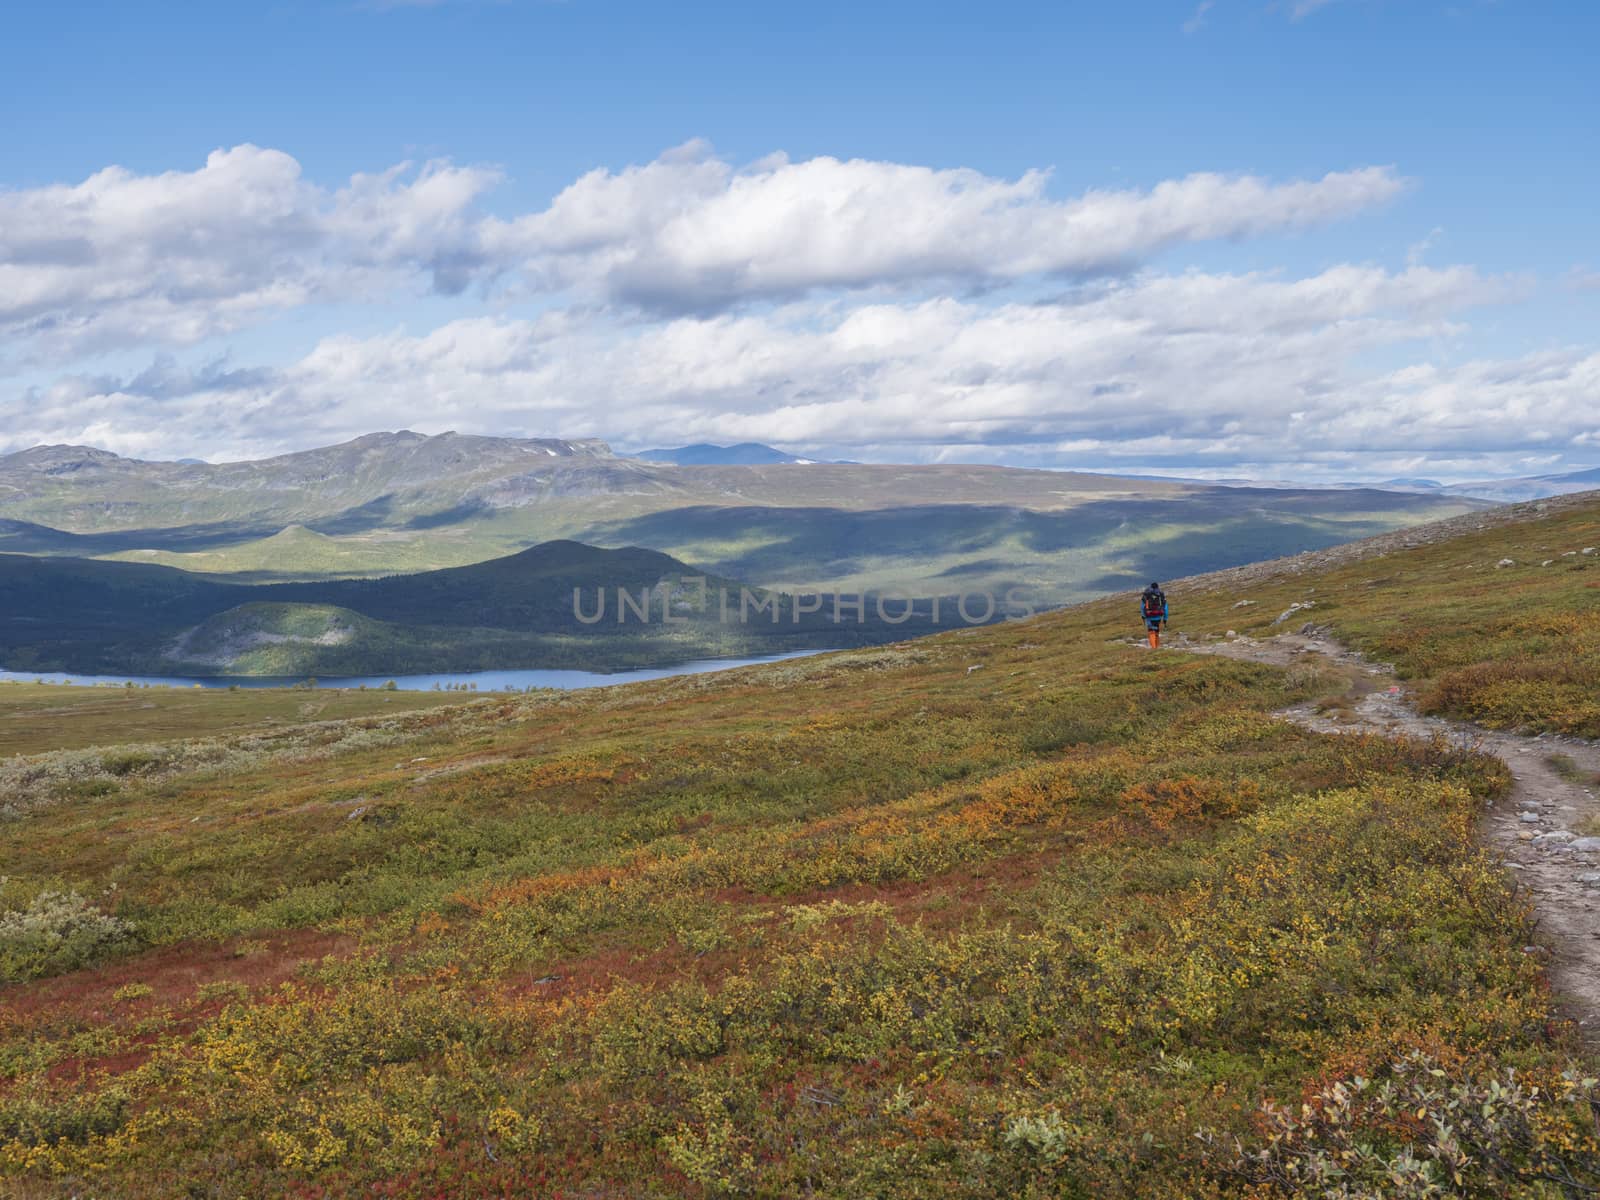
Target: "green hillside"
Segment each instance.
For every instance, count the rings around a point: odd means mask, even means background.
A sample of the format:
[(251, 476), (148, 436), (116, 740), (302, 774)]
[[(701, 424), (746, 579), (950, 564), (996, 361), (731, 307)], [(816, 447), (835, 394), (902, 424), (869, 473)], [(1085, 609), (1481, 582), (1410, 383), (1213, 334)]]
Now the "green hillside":
[[(390, 674), (511, 668), (628, 669), (709, 658), (880, 643), (938, 627), (928, 604), (900, 619), (901, 608), (864, 607), (858, 619), (835, 620), (832, 604), (761, 592), (698, 570), (659, 552), (634, 548), (605, 550), (570, 542), (551, 542), (510, 556), (464, 567), (374, 579), (249, 586), (155, 565), (0, 554), (0, 664), (14, 671), (62, 670), (87, 674), (299, 675)], [(946, 604), (942, 620), (953, 624), (958, 612)]]
[[(1344, 682), (1312, 658), (1285, 669), (1140, 645), (1125, 595), (1021, 622), (735, 672), (583, 693), (502, 698), (416, 715), (281, 730), (280, 736), (37, 755), (0, 765), (0, 857), (9, 865), (0, 895), (0, 1175), (18, 1196), (257, 1195), (1125, 1197), (1448, 1196), (1565, 1200), (1600, 1187), (1595, 1059), (1553, 992), (1526, 896), (1477, 838), (1485, 803), (1507, 794), (1507, 768), (1458, 742), (1315, 733), (1272, 716), (1286, 705), (1337, 701)], [(1174, 631), (1196, 644), (1318, 623), (1370, 650), (1388, 652), (1433, 706), (1526, 725), (1590, 732), (1582, 691), (1600, 665), (1587, 620), (1600, 573), (1600, 497), (1589, 495), (1433, 532), (1170, 585)]]
[(601, 443), (398, 433), (258, 461), (212, 465), (139, 462), (80, 447), (43, 447), (0, 458), (0, 552), (89, 556), (173, 567), (247, 583), (379, 576), (467, 565), (561, 538), (604, 547), (648, 547), (754, 585), (785, 591), (898, 591), (922, 597), (1023, 586), (1040, 608), (1090, 598), (1134, 582), (1156, 561), (1200, 571), (1311, 549), (1482, 507), (1475, 498), (1352, 489), (1237, 488), (1079, 473), (976, 466), (798, 464), (687, 466), (619, 457)]

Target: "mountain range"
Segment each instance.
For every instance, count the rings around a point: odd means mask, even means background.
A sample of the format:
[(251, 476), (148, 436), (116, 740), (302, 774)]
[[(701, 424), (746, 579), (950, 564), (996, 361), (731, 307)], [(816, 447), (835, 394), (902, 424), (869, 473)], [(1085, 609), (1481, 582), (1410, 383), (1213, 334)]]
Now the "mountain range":
[(815, 460), (798, 457), (772, 447), (756, 443), (743, 443), (727, 446), (699, 443), (682, 447), (650, 449), (637, 452), (629, 456), (647, 461), (670, 463), (685, 466), (726, 465), (769, 465), (780, 464), (811, 465)]
[(552, 540), (653, 549), (715, 574), (780, 591), (892, 591), (927, 597), (1024, 587), (1040, 607), (1091, 597), (1137, 582), (1316, 548), (1470, 510), (1482, 502), (1466, 497), (1366, 489), (1266, 488), (989, 466), (816, 464), (688, 465), (621, 456), (597, 440), (503, 438), (405, 432), (372, 434), (341, 444), (254, 461), (211, 464), (140, 461), (85, 447), (49, 446), (0, 457), (0, 552), (132, 561), (252, 583), (358, 578), (456, 567), (503, 557)]

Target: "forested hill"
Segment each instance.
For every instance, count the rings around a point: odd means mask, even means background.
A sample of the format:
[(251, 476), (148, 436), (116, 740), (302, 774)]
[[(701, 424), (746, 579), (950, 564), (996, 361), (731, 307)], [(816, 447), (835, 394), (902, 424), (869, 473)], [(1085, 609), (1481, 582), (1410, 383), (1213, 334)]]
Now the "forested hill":
[(830, 606), (745, 588), (737, 581), (703, 573), (661, 552), (635, 548), (609, 550), (558, 540), (472, 566), (374, 579), (250, 586), (156, 565), (0, 554), (0, 666), (15, 670), (64, 670), (86, 673), (288, 674), (310, 672), (346, 674), (550, 666), (604, 669), (668, 664), (688, 658), (822, 648), (895, 640), (933, 628), (921, 614), (904, 621), (880, 619), (872, 605), (838, 623)]

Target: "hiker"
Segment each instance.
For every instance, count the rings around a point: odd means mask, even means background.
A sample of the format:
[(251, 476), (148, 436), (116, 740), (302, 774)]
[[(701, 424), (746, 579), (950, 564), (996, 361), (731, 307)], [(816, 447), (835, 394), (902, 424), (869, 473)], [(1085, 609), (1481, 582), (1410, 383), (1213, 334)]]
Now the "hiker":
[(1168, 613), (1167, 599), (1158, 582), (1151, 582), (1148, 588), (1141, 594), (1140, 611), (1146, 625), (1150, 649), (1158, 649), (1160, 644), (1160, 629), (1166, 625)]

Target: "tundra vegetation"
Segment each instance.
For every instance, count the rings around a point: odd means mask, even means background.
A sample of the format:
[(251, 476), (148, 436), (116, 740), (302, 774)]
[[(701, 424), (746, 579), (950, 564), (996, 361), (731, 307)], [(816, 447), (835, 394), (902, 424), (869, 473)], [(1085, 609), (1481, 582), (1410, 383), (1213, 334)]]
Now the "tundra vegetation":
[[(1322, 672), (1139, 648), (1131, 601), (1121, 598), (1014, 623), (758, 668), (595, 692), (498, 697), (392, 718), (282, 729), (275, 744), (165, 743), (121, 772), (34, 754), (8, 762), (0, 892), (0, 1179), (17, 1196), (1020, 1196), (1024, 1197), (1587, 1196), (1600, 1186), (1595, 1063), (1549, 989), (1525, 902), (1474, 835), (1481, 808), (1508, 786), (1504, 766), (1457, 743), (1311, 734), (1271, 714), (1328, 692)], [(1595, 734), (1597, 556), (1600, 501), (1390, 555), (1207, 589), (1173, 587), (1174, 635), (1268, 634), (1289, 604), (1397, 667), (1433, 709), (1501, 725)]]

